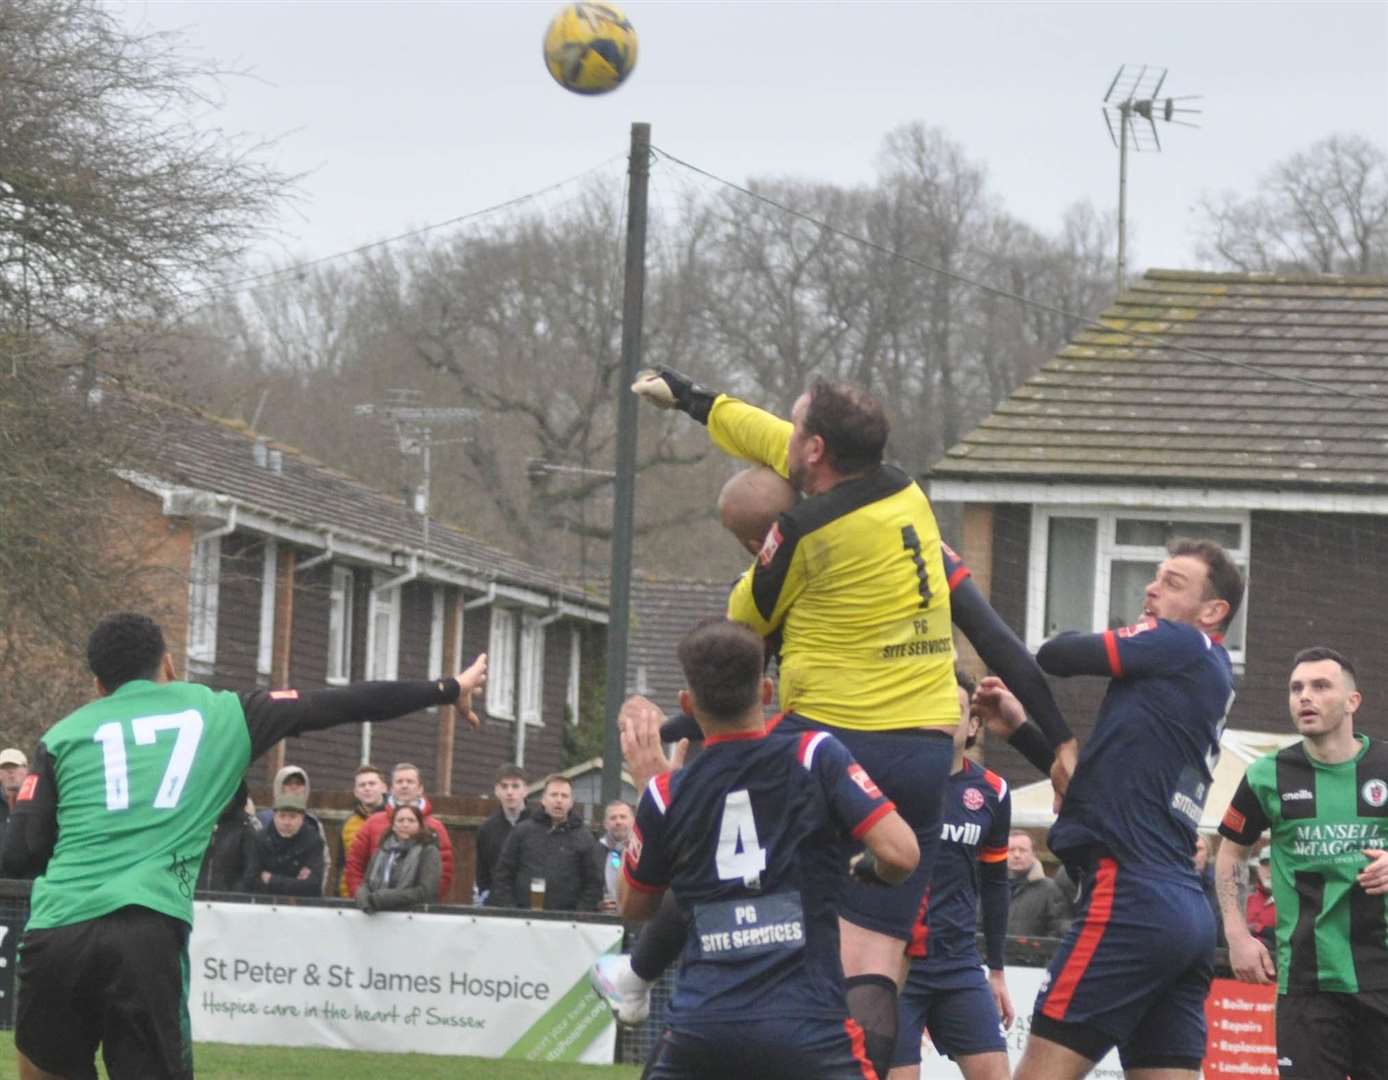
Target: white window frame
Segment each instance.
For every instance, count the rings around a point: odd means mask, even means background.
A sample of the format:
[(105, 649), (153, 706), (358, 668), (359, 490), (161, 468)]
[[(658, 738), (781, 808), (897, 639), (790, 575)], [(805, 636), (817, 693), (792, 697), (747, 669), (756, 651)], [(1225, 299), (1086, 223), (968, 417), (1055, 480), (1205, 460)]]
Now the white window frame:
[(262, 585), (259, 624), (259, 639), (257, 657), (257, 675), (269, 677), (273, 671), (275, 610), (278, 563), (278, 541), (273, 538), (266, 538), (264, 546), (262, 569)]
[(492, 605), (491, 610), (488, 656), (487, 711), (491, 717), (514, 721), (516, 713), (516, 613), (513, 609)]
[(457, 605), (457, 623), (452, 653), (450, 659), (450, 675), (460, 673), (463, 669), (464, 643), (464, 634), (466, 617), (465, 604), (460, 601)]
[[(370, 680), (394, 680), (398, 678), (400, 625), (401, 621), (401, 590), (399, 586), (384, 590), (380, 587), (390, 580), (392, 575), (381, 571), (372, 571), (372, 587), (368, 597), (367, 626), (366, 678)], [(383, 660), (378, 660), (377, 651), (379, 631), (378, 627), (379, 617), (383, 613), (386, 617), (386, 637)]]
[(577, 726), (580, 719), (582, 635), (579, 625), (575, 624), (570, 627), (569, 648), (569, 664), (566, 691), (566, 704), (568, 708), (570, 723)]
[[(1247, 511), (1221, 511), (1166, 509), (1137, 509), (1107, 506), (1033, 506), (1028, 576), (1026, 634), (1028, 647), (1034, 651), (1044, 642), (1047, 575), (1050, 523), (1053, 518), (1088, 518), (1097, 520), (1094, 590), (1090, 632), (1106, 630), (1110, 598), (1111, 564), (1116, 561), (1147, 561), (1159, 563), (1167, 557), (1166, 548), (1155, 546), (1119, 545), (1116, 540), (1117, 520), (1143, 520), (1207, 522), (1241, 527), (1241, 547), (1226, 549), (1235, 563), (1247, 574), (1251, 549), (1251, 514)], [(1247, 645), (1246, 621), (1249, 599), (1247, 592), (1233, 623), (1242, 631), (1243, 648), (1229, 650), (1231, 663), (1240, 668), (1246, 663)], [(1133, 612), (1134, 622), (1139, 613)]]
[(427, 678), (438, 679), (443, 676), (445, 617), (445, 589), (441, 586), (436, 586), (431, 591), (431, 621)]
[(221, 561), (221, 536), (209, 536), (197, 542), (192, 551), (188, 592), (188, 604), (186, 638), (187, 644), (186, 652), (190, 673), (210, 674), (215, 666), (216, 654)]
[(541, 616), (527, 613), (522, 615), (520, 628), (519, 701), (520, 714), (525, 723), (534, 726), (543, 726), (543, 703), (546, 625)]
[[(344, 685), (350, 681), (352, 652), (354, 592), (355, 585), (354, 574), (350, 568), (342, 566), (332, 566), (329, 614), (327, 674), (326, 682), (332, 685)], [(334, 611), (340, 612), (336, 634), (334, 630)]]

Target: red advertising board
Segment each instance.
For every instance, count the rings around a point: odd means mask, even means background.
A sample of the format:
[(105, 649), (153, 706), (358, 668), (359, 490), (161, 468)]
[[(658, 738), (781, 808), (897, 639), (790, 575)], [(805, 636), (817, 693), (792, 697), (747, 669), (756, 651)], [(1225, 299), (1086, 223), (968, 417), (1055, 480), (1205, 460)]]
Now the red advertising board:
[(1276, 986), (1248, 984), (1229, 979), (1216, 978), (1213, 982), (1205, 1005), (1208, 1030), (1207, 1055), (1203, 1064), (1203, 1074), (1206, 1080), (1244, 1080), (1251, 1077), (1278, 1077), (1275, 1043)]

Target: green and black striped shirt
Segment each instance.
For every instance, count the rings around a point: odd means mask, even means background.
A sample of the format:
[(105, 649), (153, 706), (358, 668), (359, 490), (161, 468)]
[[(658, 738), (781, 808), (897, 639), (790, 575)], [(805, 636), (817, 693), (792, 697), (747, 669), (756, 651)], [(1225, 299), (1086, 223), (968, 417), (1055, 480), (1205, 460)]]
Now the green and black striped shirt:
[(1363, 848), (1388, 848), (1388, 744), (1359, 735), (1360, 751), (1349, 761), (1329, 766), (1310, 757), (1301, 742), (1251, 763), (1220, 826), (1221, 834), (1242, 845), (1251, 845), (1270, 828), (1280, 993), (1377, 991), (1388, 989), (1388, 895), (1369, 896), (1355, 880), (1367, 863)]

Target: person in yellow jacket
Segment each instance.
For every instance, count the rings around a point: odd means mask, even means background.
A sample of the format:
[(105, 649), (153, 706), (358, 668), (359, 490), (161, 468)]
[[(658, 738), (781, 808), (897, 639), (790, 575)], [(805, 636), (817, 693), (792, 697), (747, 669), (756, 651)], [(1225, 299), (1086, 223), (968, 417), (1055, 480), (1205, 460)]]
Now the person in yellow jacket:
[(881, 404), (862, 387), (819, 379), (795, 402), (789, 422), (725, 394), (715, 394), (669, 368), (643, 372), (631, 389), (658, 407), (681, 410), (708, 427), (713, 444), (732, 456), (770, 466), (806, 496), (772, 525), (754, 562), (731, 592), (727, 615), (764, 636), (779, 636), (779, 698), (785, 714), (778, 731), (832, 732), (866, 771), (862, 783), (880, 786), (915, 830), (922, 857), (916, 872), (902, 885), (886, 888), (849, 883), (840, 910), (841, 947), (849, 1011), (865, 1030), (867, 1054), (884, 1076), (896, 1034), (896, 996), (904, 952), (929, 879), (941, 826), (941, 795), (952, 761), (951, 737), (959, 719), (947, 581), (934, 514), (923, 491), (905, 472), (882, 461), (889, 429)]
[(367, 819), (375, 813), (385, 808), (388, 788), (384, 773), (375, 766), (363, 763), (356, 771), (354, 778), (354, 805), (353, 810), (341, 827), (341, 856), (339, 863), (343, 868), (338, 884), (338, 896), (351, 899), (345, 871), (346, 856), (357, 834)]

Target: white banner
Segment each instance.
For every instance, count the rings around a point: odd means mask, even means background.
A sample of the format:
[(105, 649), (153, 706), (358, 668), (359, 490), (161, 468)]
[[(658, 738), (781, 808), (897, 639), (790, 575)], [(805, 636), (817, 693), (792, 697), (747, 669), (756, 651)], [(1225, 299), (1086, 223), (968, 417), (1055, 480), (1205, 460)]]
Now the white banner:
[(588, 968), (598, 956), (619, 946), (622, 929), (616, 925), (467, 915), (379, 913), (369, 916), (354, 909), (198, 902), (191, 939), (189, 1005), (194, 1040), (254, 1045), (317, 1046), (346, 1049), (612, 1063), (616, 1031), (608, 1007), (588, 988)]
[[(1011, 1071), (1015, 1071), (1020, 1061), (1029, 1029), (1033, 1007), (1046, 969), (1027, 967), (1011, 967), (1006, 970), (1006, 980), (1017, 1018), (1005, 1036)], [(940, 1054), (931, 1043), (927, 1033), (922, 1038), (922, 1080), (958, 1080), (961, 1074), (957, 1066), (948, 1058)], [(1096, 1080), (1122, 1080), (1123, 1074), (1116, 1049), (1101, 1060), (1089, 1075)]]

